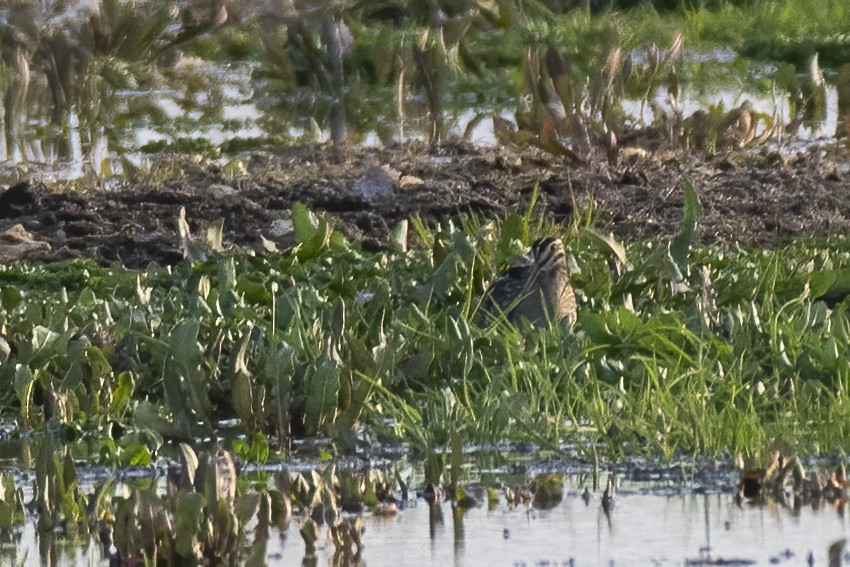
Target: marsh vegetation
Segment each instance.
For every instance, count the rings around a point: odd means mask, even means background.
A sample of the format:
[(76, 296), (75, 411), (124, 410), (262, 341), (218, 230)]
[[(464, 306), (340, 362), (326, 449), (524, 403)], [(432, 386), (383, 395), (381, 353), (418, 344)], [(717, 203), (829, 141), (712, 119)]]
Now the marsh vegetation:
[[(839, 1), (641, 3), (472, 1), (436, 2), (228, 3), (101, 0), (85, 3), (20, 1), (0, 10), (0, 91), (2, 95), (2, 176), (17, 185), (0, 195), (0, 225), (4, 259), (0, 272), (0, 384), (0, 411), (11, 456), (0, 482), (0, 533), (14, 544), (34, 521), (43, 562), (58, 562), (57, 546), (100, 540), (104, 556), (126, 564), (268, 562), (273, 536), (299, 533), (308, 562), (327, 549), (335, 565), (362, 560), (364, 520), (394, 517), (420, 502), (435, 522), (434, 502), (450, 501), (456, 543), (463, 540), (463, 515), (475, 506), (512, 513), (552, 510), (588, 489), (611, 526), (615, 483), (602, 482), (624, 462), (679, 463), (668, 483), (686, 487), (707, 468), (724, 480), (698, 490), (732, 494), (740, 476), (730, 463), (745, 462), (763, 497), (790, 509), (846, 503), (843, 452), (850, 437), (850, 356), (847, 134), (850, 117), (850, 7)], [(519, 327), (480, 308), (486, 286), (544, 235), (563, 239), (578, 306), (578, 321)], [(512, 476), (513, 450), (530, 448), (533, 459)], [(825, 477), (803, 469), (804, 464), (835, 471)]]

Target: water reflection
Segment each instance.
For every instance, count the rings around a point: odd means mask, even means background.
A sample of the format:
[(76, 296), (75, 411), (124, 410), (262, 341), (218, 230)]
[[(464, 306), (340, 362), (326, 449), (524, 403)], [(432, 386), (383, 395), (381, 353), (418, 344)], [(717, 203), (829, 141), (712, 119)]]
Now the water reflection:
[[(17, 116), (8, 102), (5, 109), (4, 133), (0, 137), (0, 183), (38, 174), (47, 179), (107, 178), (147, 166), (146, 146), (153, 152), (181, 146), (166, 146), (182, 140), (203, 141), (211, 159), (227, 151), (219, 146), (235, 140), (272, 143), (329, 141), (347, 130), (347, 140), (368, 145), (386, 145), (402, 140), (426, 140), (432, 127), (428, 117), (436, 111), (417, 90), (400, 94), (405, 113), (398, 113), (394, 94), (380, 87), (348, 86), (339, 115), (334, 113), (340, 99), (308, 88), (294, 88), (283, 96), (270, 81), (259, 76), (257, 62), (217, 64), (186, 56), (165, 71), (170, 86), (139, 85), (135, 88), (117, 88), (97, 99), (104, 109), (94, 120), (91, 109), (70, 105), (62, 115), (62, 126), (52, 124), (45, 108), (31, 105)], [(682, 71), (682, 87), (671, 103), (668, 85), (657, 86), (643, 99), (626, 96), (617, 100), (626, 124), (632, 129), (667, 123), (672, 125), (705, 109), (721, 114), (751, 103), (753, 116), (762, 122), (751, 134), (765, 134), (773, 141), (820, 141), (845, 136), (850, 128), (850, 65), (825, 74), (814, 57), (804, 70), (790, 65), (767, 67), (726, 56), (702, 60), (699, 53), (690, 53), (688, 65)], [(492, 116), (514, 119), (524, 99), (512, 92), (517, 86), (501, 85), (498, 94), (477, 99), (469, 93), (447, 95), (440, 105), (442, 138), (465, 138), (479, 145), (491, 145), (497, 142)], [(48, 86), (34, 81), (23, 96), (42, 101), (33, 93)]]
[[(560, 504), (547, 511), (521, 506), (510, 510), (504, 501), (489, 512), (484, 505), (463, 511), (446, 502), (429, 504), (420, 498), (394, 516), (365, 516), (362, 554), (342, 559), (336, 552), (325, 527), (319, 537), (315, 556), (305, 557), (304, 541), (298, 534), (302, 521), (298, 518), (283, 531), (272, 528), (251, 547), (250, 556), (265, 557), (270, 565), (328, 565), (355, 564), (373, 567), (403, 565), (682, 565), (728, 564), (736, 560), (746, 564), (826, 564), (843, 558), (843, 547), (836, 543), (850, 534), (846, 513), (828, 503), (818, 502), (790, 508), (773, 502), (757, 504), (737, 503), (732, 494), (696, 494), (660, 495), (655, 488), (634, 484), (618, 493), (615, 506), (604, 512), (599, 492), (586, 501), (575, 478), (567, 484), (569, 493)], [(0, 563), (28, 566), (109, 565), (104, 549), (95, 538), (64, 539), (54, 535), (38, 536), (32, 520), (10, 540), (0, 543)], [(451, 527), (446, 525), (445, 514), (451, 514)]]
[[(615, 508), (606, 517), (597, 498), (586, 505), (576, 491), (554, 509), (546, 511), (521, 508), (509, 510), (503, 505), (490, 513), (481, 507), (464, 512), (452, 511), (453, 529), (447, 532), (441, 520), (439, 507), (415, 506), (392, 518), (367, 518), (365, 525), (363, 562), (371, 567), (387, 565), (561, 565), (573, 562), (577, 565), (709, 564), (732, 560), (751, 561), (757, 564), (805, 564), (811, 554), (816, 564), (827, 564), (830, 545), (848, 534), (843, 518), (829, 507), (803, 507), (794, 513), (777, 505), (738, 506), (731, 495), (700, 495), (662, 496), (635, 493), (619, 494)], [(273, 564), (296, 565), (300, 563), (303, 543), (291, 537), (280, 549), (270, 543), (268, 551), (278, 559)], [(318, 565), (330, 565), (333, 550), (320, 550)]]

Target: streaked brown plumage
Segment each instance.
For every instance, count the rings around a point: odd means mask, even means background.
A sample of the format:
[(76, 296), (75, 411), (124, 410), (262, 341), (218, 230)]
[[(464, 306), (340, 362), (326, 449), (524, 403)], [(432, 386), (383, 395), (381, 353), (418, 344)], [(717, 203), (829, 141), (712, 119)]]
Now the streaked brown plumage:
[(531, 249), (533, 260), (531, 264), (514, 267), (501, 274), (491, 285), (485, 294), (485, 306), (488, 310), (504, 312), (511, 323), (517, 325), (524, 319), (533, 325), (549, 320), (559, 321), (566, 318), (571, 323), (575, 322), (577, 315), (575, 295), (569, 281), (569, 277), (564, 246), (558, 238), (546, 237), (534, 242)]

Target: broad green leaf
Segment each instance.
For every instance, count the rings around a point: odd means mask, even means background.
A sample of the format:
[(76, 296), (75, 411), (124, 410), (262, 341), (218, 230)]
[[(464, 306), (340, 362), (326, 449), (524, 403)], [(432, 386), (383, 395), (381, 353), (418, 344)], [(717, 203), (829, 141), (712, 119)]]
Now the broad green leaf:
[(319, 226), (310, 238), (300, 242), (296, 254), (299, 261), (302, 262), (315, 258), (330, 245), (333, 229), (324, 217), (320, 221)]
[(606, 318), (602, 314), (583, 309), (578, 311), (578, 320), (580, 325), (592, 343), (602, 345), (610, 343), (613, 337), (607, 326)]
[(200, 494), (181, 491), (177, 495), (174, 514), (174, 528), (173, 533), (175, 549), (178, 555), (188, 558), (198, 557), (201, 547), (199, 539), (202, 535), (201, 530), (204, 520), (203, 510), (206, 503), (205, 498)]
[(0, 289), (0, 305), (7, 310), (11, 310), (20, 305), (24, 298), (24, 294), (23, 290), (12, 286), (3, 286)]
[(38, 354), (40, 359), (48, 358), (63, 351), (65, 349), (56, 346), (60, 339), (60, 334), (40, 325), (36, 325), (32, 331), (31, 344), (34, 354), (34, 360)]
[(86, 344), (84, 351), (84, 359), (87, 365), (91, 377), (95, 379), (106, 377), (112, 373), (111, 363), (100, 348), (90, 344)]
[(308, 434), (316, 434), (324, 424), (333, 422), (335, 413), (337, 409), (337, 399), (340, 386), (340, 369), (337, 363), (331, 359), (327, 358), (319, 363), (312, 375), (307, 375), (306, 388), (305, 412)]
[(186, 370), (197, 368), (201, 360), (201, 351), (198, 343), (198, 339), (200, 324), (198, 320), (193, 319), (179, 324), (172, 331), (170, 341), (171, 353), (175, 361), (181, 369)]
[(319, 220), (303, 203), (297, 202), (293, 204), (291, 213), (294, 232), (298, 243), (303, 244), (312, 239), (319, 231)]
[(128, 467), (142, 467), (149, 466), (152, 461), (152, 456), (150, 451), (146, 445), (137, 440), (132, 440), (128, 443), (122, 443), (121, 454), (121, 466)]
[(270, 305), (272, 296), (266, 286), (261, 283), (243, 278), (236, 283), (236, 289), (243, 297), (246, 303), (250, 305)]
[(153, 404), (146, 400), (139, 402), (134, 413), (134, 419), (137, 427), (149, 429), (156, 433), (165, 437), (178, 438), (183, 438), (187, 435), (183, 430), (171, 421), (161, 416)]
[[(449, 254), (435, 271), (432, 278), (431, 286), (422, 289), (429, 295), (433, 294), (434, 297), (441, 299), (445, 297), (447, 293), (457, 285), (458, 281), (460, 259), (454, 254)], [(427, 297), (421, 299), (423, 303), (427, 301)]]

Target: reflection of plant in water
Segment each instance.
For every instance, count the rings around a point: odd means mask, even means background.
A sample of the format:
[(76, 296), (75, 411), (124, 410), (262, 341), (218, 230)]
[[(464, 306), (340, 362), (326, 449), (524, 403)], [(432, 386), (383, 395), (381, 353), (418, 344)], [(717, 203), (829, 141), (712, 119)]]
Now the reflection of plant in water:
[(495, 119), (497, 136), (504, 141), (525, 145), (532, 144), (556, 155), (561, 155), (574, 163), (593, 157), (598, 147), (608, 146), (609, 160), (616, 161), (617, 139), (626, 133), (626, 119), (622, 107), (624, 96), (636, 93), (642, 105), (649, 103), (658, 87), (666, 84), (671, 108), (677, 109), (678, 85), (676, 67), (681, 64), (682, 39), (679, 35), (668, 50), (662, 50), (652, 43), (636, 63), (637, 51), (625, 55), (615, 37), (603, 39), (602, 43), (586, 51), (563, 56), (550, 40), (546, 49), (532, 45), (528, 50), (522, 67), (528, 103), (516, 111), (517, 125), (505, 124), (499, 117)]
[(309, 3), (301, 9), (288, 5), (268, 14), (261, 20), (262, 40), (265, 56), (266, 67), (261, 74), (271, 80), (276, 89), (291, 93), (295, 88), (308, 86), (325, 96), (328, 108), (331, 137), (335, 144), (346, 139), (346, 118), (345, 101), (349, 98), (352, 87), (357, 82), (356, 77), (346, 72), (344, 64), (353, 47), (353, 37), (342, 16), (347, 5), (328, 4), (321, 9)]
[[(477, 2), (465, 1), (451, 4), (451, 8), (428, 1), (417, 1), (400, 6), (359, 3), (334, 3), (331, 11), (318, 9), (319, 2), (288, 9), (285, 13), (276, 13), (261, 26), (265, 65), (259, 76), (270, 80), (269, 88), (294, 94), (305, 88), (314, 89), (309, 98), (310, 114), (319, 118), (320, 125), (330, 124), (332, 138), (338, 141), (341, 125), (334, 123), (342, 112), (349, 123), (360, 124), (369, 121), (388, 142), (392, 135), (381, 123), (386, 117), (390, 97), (395, 98), (396, 113), (402, 125), (408, 112), (406, 107), (416, 102), (408, 99), (422, 95), (426, 102), (428, 140), (436, 143), (444, 138), (448, 128), (444, 108), (450, 78), (457, 80), (465, 76), (464, 70), (479, 74), (483, 65), (470, 52), (471, 31), (492, 28), (495, 22), (504, 25), (506, 7), (482, 8)], [(298, 100), (279, 100), (282, 106), (297, 105)], [(344, 89), (338, 89), (339, 77), (344, 77)], [(323, 97), (314, 97), (316, 89)]]
[[(58, 2), (16, 4), (9, 12), (8, 24), (0, 28), (3, 49), (0, 54), (10, 80), (0, 82), (5, 89), (4, 103), (7, 146), (17, 142), (18, 126), (29, 117), (36, 119), (48, 115), (67, 151), (67, 130), (71, 113), (76, 109), (82, 124), (93, 131), (114, 122), (117, 110), (116, 91), (134, 89), (153, 84), (157, 79), (157, 63), (166, 62), (170, 53), (178, 46), (224, 23), (228, 14), (219, 0), (200, 0), (180, 10), (164, 0), (147, 0), (141, 3), (118, 0), (104, 0), (97, 2), (69, 4)], [(86, 142), (92, 142), (95, 132), (89, 132)]]

